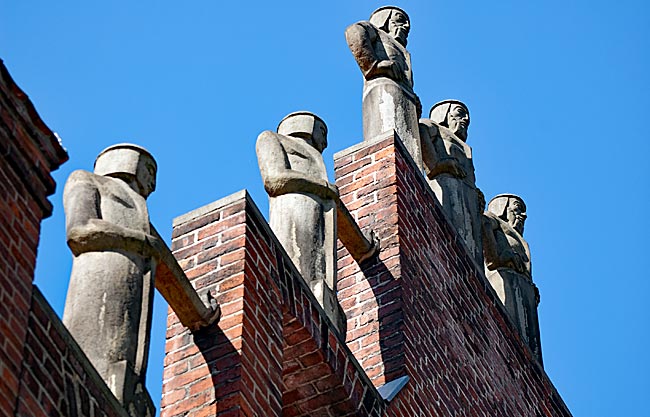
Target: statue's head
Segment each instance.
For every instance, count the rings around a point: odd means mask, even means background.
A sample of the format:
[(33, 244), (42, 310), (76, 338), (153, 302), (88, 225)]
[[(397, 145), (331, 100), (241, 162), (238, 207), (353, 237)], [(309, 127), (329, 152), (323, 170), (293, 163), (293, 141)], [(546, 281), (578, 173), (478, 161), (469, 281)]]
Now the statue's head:
[(138, 193), (146, 198), (155, 190), (157, 165), (153, 157), (145, 148), (132, 144), (125, 143), (110, 146), (101, 152), (96, 159), (94, 167), (94, 173), (98, 175), (113, 177), (122, 179), (130, 184), (132, 183), (136, 185)]
[(466, 141), (467, 139), (467, 131), (470, 124), (470, 118), (469, 111), (466, 105), (460, 101), (456, 100), (443, 100), (432, 107), (430, 111), (430, 120), (447, 127), (458, 136), (461, 140)]
[(313, 113), (305, 111), (298, 111), (285, 116), (278, 126), (277, 133), (288, 136), (298, 137), (303, 139), (320, 152), (322, 153), (327, 146), (327, 128), (325, 122), (319, 117)]
[(527, 217), (526, 210), (526, 206), (522, 198), (513, 194), (500, 194), (493, 198), (488, 204), (488, 211), (494, 214), (511, 225), (519, 234), (523, 235), (524, 229), (524, 224)]
[(407, 13), (403, 10), (394, 6), (384, 6), (374, 11), (368, 21), (381, 30), (389, 34), (398, 42), (403, 46), (407, 46), (407, 39), (410, 29), (410, 20)]

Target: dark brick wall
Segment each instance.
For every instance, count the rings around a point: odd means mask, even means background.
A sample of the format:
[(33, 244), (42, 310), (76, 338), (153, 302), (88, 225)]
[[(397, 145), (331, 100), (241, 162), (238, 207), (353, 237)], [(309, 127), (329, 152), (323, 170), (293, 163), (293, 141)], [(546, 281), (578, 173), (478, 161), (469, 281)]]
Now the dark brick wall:
[(401, 144), (392, 134), (382, 139), (359, 145), (336, 155), (336, 174), (342, 197), (361, 226), (374, 230), (382, 241), (382, 254), (377, 262), (357, 266), (342, 247), (339, 252), (339, 290), (348, 318), (348, 344), (377, 386), (407, 374), (411, 380), (388, 407), (386, 416), (570, 416), (569, 412), (541, 367), (535, 362), (529, 349), (523, 344), (479, 266), (468, 256), (468, 252), (446, 219), (428, 186)]
[(99, 417), (127, 417), (126, 413), (57, 316), (38, 289), (34, 287), (29, 317), (25, 347), (23, 368), (21, 374), (16, 416), (25, 417), (41, 416), (58, 417), (94, 416)]
[(42, 121), (24, 92), (14, 82), (1, 60), (0, 63), (0, 416), (46, 417), (109, 416), (127, 417), (124, 411), (33, 283), (41, 220), (51, 214), (52, 206), (46, 198), (54, 192), (55, 184), (50, 174), (68, 158), (55, 136)]
[(23, 348), (27, 334), (28, 320), (41, 219), (50, 215), (52, 207), (47, 197), (54, 192), (55, 184), (49, 172), (56, 169), (67, 159), (67, 155), (49, 128), (43, 123), (26, 95), (15, 83), (0, 59), (0, 335), (0, 415), (12, 415), (18, 394), (20, 369), (23, 361)]

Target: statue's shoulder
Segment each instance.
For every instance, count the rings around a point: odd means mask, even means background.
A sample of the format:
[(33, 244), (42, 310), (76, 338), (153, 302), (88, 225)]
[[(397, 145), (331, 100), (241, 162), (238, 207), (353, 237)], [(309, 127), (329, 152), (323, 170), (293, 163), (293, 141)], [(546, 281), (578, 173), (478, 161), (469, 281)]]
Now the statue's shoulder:
[(258, 136), (257, 140), (258, 142), (262, 141), (271, 140), (279, 140), (280, 135), (277, 133), (270, 130), (268, 130), (261, 132)]
[(273, 131), (267, 130), (262, 132), (258, 135), (257, 142), (257, 147), (263, 146), (271, 144), (276, 143), (278, 144), (282, 142), (285, 137)]
[(468, 153), (467, 157), (471, 157), (471, 148), (466, 142), (461, 139), (449, 128), (445, 126), (438, 125), (441, 138), (445, 141), (455, 145), (465, 150), (466, 153)]
[(91, 172), (84, 170), (76, 170), (70, 174), (65, 184), (63, 193), (65, 201), (71, 198), (74, 199), (79, 196), (94, 192), (91, 190), (97, 190), (101, 189), (104, 182), (108, 178), (100, 176)]
[(116, 183), (121, 185), (121, 180), (112, 177), (99, 175), (85, 170), (76, 170), (70, 174), (66, 182), (64, 190), (65, 191), (74, 193), (76, 188), (81, 187), (85, 189), (93, 188), (99, 190), (106, 190), (106, 187), (113, 187)]
[(371, 29), (376, 31), (378, 28), (370, 22), (368, 21), (361, 21), (354, 23), (365, 28)]
[(66, 182), (66, 187), (78, 184), (86, 184), (84, 183), (93, 184), (97, 184), (100, 178), (104, 178), (100, 176), (88, 171), (80, 169), (72, 172), (69, 176)]
[(419, 120), (419, 124), (436, 130), (439, 131), (441, 127), (439, 124), (431, 119), (427, 118), (422, 118), (420, 119)]
[(487, 211), (484, 211), (484, 221), (489, 225), (492, 230), (497, 229), (501, 229), (503, 224), (505, 224), (506, 223), (495, 214), (491, 212)]
[(278, 144), (283, 147), (288, 146), (293, 147), (297, 147), (308, 146), (305, 140), (298, 138), (284, 135), (268, 130), (261, 133), (258, 137), (257, 142), (257, 146), (261, 146), (271, 144), (271, 143)]
[(256, 143), (256, 152), (259, 158), (275, 158), (282, 153), (286, 153), (285, 146), (286, 137), (273, 131), (267, 130), (259, 134)]
[(346, 33), (353, 31), (357, 31), (362, 30), (372, 33), (376, 34), (378, 30), (377, 27), (368, 21), (359, 21), (350, 25), (346, 28)]
[(459, 140), (456, 136), (452, 130), (445, 126), (438, 124), (437, 124), (440, 134), (442, 138), (443, 139), (447, 141), (455, 141)]
[(421, 118), (418, 122), (421, 135), (426, 135), (430, 141), (436, 141), (439, 136), (439, 127), (437, 123), (430, 119), (426, 118)]

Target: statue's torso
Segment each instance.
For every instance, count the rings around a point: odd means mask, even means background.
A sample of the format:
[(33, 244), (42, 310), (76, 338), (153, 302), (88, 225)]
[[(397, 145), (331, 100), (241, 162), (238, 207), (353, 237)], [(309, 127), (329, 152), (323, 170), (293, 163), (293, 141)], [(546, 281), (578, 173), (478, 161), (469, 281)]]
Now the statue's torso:
[[(527, 243), (519, 233), (508, 223), (489, 211), (484, 214), (491, 224), (489, 233), (493, 233), (496, 247), (489, 251), (486, 251), (485, 268), (486, 277), (503, 304), (510, 318), (524, 341), (531, 349), (535, 357), (541, 362), (541, 352), (537, 311), (537, 306), (539, 302), (539, 293), (532, 281), (531, 270), (530, 251)], [(513, 255), (522, 262), (515, 266), (509, 258)]]
[[(303, 277), (310, 283), (328, 282), (332, 287), (335, 267), (336, 241), (335, 226), (336, 206), (334, 200), (322, 198), (308, 192), (295, 191), (270, 198), (270, 209), (269, 224)], [(310, 178), (327, 181), (327, 174), (322, 154), (303, 139), (285, 136), (280, 136), (280, 143), (286, 154), (285, 164), (287, 168)]]
[(142, 231), (146, 233), (150, 232), (148, 212), (145, 199), (132, 189), (123, 181), (119, 179), (97, 176), (99, 192), (100, 192), (100, 211), (102, 219), (114, 224), (130, 229)]
[[(481, 232), (481, 214), (483, 209), (475, 183), (474, 171), (471, 148), (446, 127), (427, 119), (422, 125), (424, 127), (429, 126), (430, 129), (423, 129), (423, 140), (430, 141), (429, 151), (434, 153), (427, 158), (428, 179), (427, 181), (450, 221), (465, 243), (476, 263), (482, 264), (483, 260)], [(461, 169), (465, 176), (453, 170), (453, 167)]]
[(410, 53), (390, 35), (382, 30), (376, 29), (378, 35), (373, 45), (374, 50), (378, 60), (390, 60), (395, 62), (403, 75), (403, 79), (400, 83), (412, 90), (413, 86), (413, 78), (411, 64)]
[[(139, 344), (147, 344), (148, 335), (142, 335), (143, 317), (149, 317), (149, 308), (143, 313), (143, 297), (149, 297), (147, 290), (152, 285), (145, 281), (150, 280), (153, 266), (149, 258), (119, 247), (104, 250), (83, 252), (74, 257), (64, 317), (64, 322), (80, 344), (96, 368), (106, 380), (112, 373), (115, 362), (127, 361), (138, 373), (147, 367), (137, 353)], [(129, 229), (150, 233), (150, 226), (146, 201), (122, 180), (88, 173), (82, 178), (87, 185), (97, 190), (99, 195), (96, 208), (97, 212), (88, 214), (89, 219), (96, 219)], [(74, 195), (69, 208), (74, 209)]]
[[(485, 212), (485, 218), (491, 225), (489, 228), (494, 236), (494, 243), (496, 246), (494, 250), (496, 258), (486, 256), (486, 268), (491, 271), (506, 270), (525, 276), (528, 280), (532, 280), (532, 269), (529, 245), (521, 235), (507, 222), (490, 212)], [(508, 259), (503, 259), (503, 254), (510, 252), (516, 255), (522, 262), (522, 268), (516, 268), (510, 263)]]
[(507, 242), (507, 244), (513, 252), (520, 256), (520, 257), (524, 263), (525, 269), (524, 271), (517, 271), (531, 278), (531, 264), (529, 248), (527, 243), (519, 233), (506, 222), (502, 221), (501, 224), (501, 230)]
[(419, 100), (413, 90), (413, 77), (409, 52), (390, 35), (369, 22), (358, 22), (350, 31), (351, 37), (348, 41), (364, 75), (364, 82), (362, 100), (363, 134), (364, 140), (368, 141), (388, 132), (395, 131), (402, 141), (418, 167), (422, 168), (422, 158), (418, 126), (418, 120), (421, 112)]
[(287, 156), (287, 168), (304, 174), (309, 177), (327, 180), (327, 174), (322, 154), (302, 139), (298, 138), (288, 137), (282, 136), (281, 144), (285, 151)]
[(436, 145), (436, 150), (440, 158), (454, 158), (464, 171), (466, 176), (462, 181), (473, 187), (475, 186), (475, 172), (472, 157), (472, 149), (468, 144), (461, 140), (452, 132), (447, 127), (438, 125), (440, 138), (441, 139)]

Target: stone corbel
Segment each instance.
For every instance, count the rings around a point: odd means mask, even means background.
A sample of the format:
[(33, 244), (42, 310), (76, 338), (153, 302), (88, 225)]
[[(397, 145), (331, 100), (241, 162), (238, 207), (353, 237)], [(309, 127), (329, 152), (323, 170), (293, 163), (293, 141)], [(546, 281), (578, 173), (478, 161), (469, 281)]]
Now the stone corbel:
[(378, 237), (371, 231), (365, 233), (361, 230), (349, 211), (342, 201), (338, 200), (337, 209), (337, 230), (338, 238), (343, 244), (356, 262), (360, 264), (378, 253), (380, 248), (380, 243)]
[[(222, 311), (211, 293), (207, 292), (206, 298), (207, 305), (201, 299), (168, 247), (164, 244), (159, 257), (155, 275), (155, 286), (176, 314), (183, 325), (194, 331), (218, 322)], [(151, 234), (164, 242), (155, 228), (151, 224)]]

